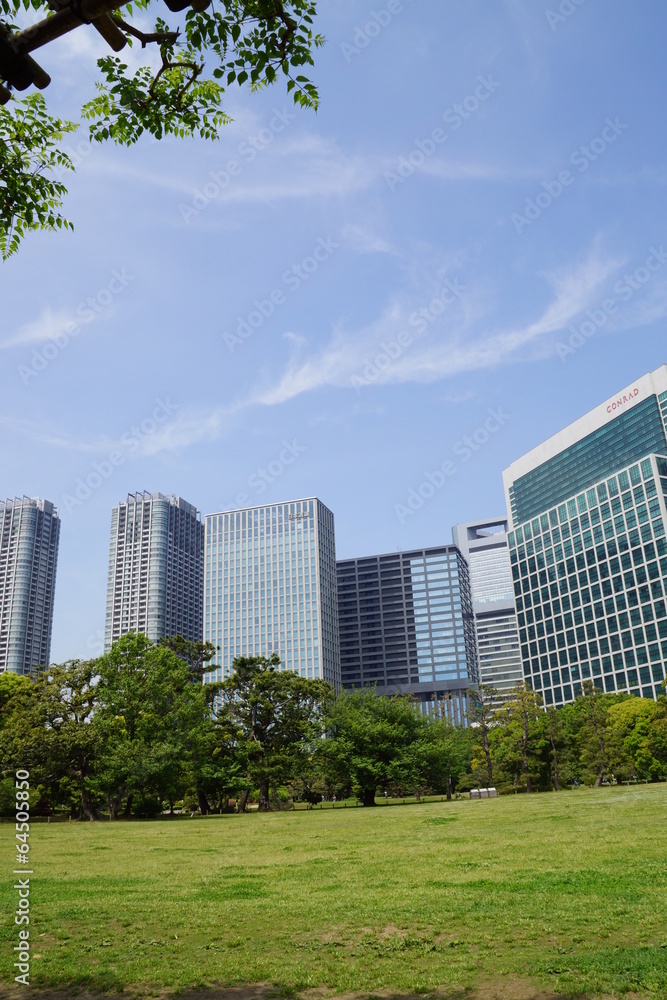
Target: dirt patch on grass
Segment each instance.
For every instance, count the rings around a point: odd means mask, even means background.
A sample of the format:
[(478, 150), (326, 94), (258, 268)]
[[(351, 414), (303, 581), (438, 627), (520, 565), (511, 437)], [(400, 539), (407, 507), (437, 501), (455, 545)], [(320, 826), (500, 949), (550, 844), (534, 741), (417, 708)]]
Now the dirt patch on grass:
[[(176, 991), (155, 989), (144, 987), (128, 988), (120, 992), (101, 992), (78, 987), (63, 987), (55, 989), (34, 987), (15, 989), (11, 987), (0, 987), (0, 1000), (26, 1000), (31, 994), (41, 1000), (147, 1000), (152, 997), (156, 1000), (562, 1000), (562, 996), (540, 990), (528, 982), (507, 978), (502, 981), (486, 983), (474, 989), (454, 988), (443, 988), (414, 994), (381, 989), (375, 991), (341, 993), (322, 987), (299, 991), (263, 984), (257, 984), (239, 987), (216, 987), (180, 990)], [(588, 1000), (583, 996), (578, 1000)], [(606, 1000), (598, 996), (597, 1000)]]

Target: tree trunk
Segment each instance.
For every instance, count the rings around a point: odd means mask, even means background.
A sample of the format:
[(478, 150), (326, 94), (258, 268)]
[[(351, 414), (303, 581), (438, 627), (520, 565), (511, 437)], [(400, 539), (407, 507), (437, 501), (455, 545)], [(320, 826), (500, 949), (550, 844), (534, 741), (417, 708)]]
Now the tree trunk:
[(201, 789), (197, 789), (197, 795), (199, 808), (203, 816), (211, 812), (209, 804), (205, 794)]
[(375, 797), (375, 787), (371, 788), (367, 788), (363, 789), (363, 803), (364, 807), (376, 806)]
[(486, 760), (487, 768), (487, 787), (493, 787), (493, 775), (491, 753), (488, 738), (488, 730), (485, 722), (482, 722), (482, 738), (483, 748)]
[(452, 797), (451, 786), (451, 776), (447, 776), (447, 789), (446, 793), (447, 797), (447, 801), (451, 801)]
[(265, 812), (270, 811), (269, 792), (269, 784), (268, 780), (261, 780), (259, 787), (259, 812)]
[(555, 791), (560, 791), (560, 786), (558, 768), (558, 758), (554, 738), (553, 715), (554, 714), (550, 713), (550, 739), (552, 750), (554, 774)]
[(531, 776), (529, 771), (528, 756), (529, 721), (527, 712), (524, 706), (523, 717), (522, 750), (522, 766), (526, 781), (526, 789), (527, 793), (532, 793), (532, 785)]
[(109, 810), (110, 816), (110, 820), (116, 820), (118, 816), (121, 807), (126, 785), (124, 781), (115, 796), (108, 795), (108, 800)]
[(123, 816), (127, 819), (131, 817), (131, 810), (134, 794), (132, 791), (128, 796), (125, 807), (124, 811)]
[(239, 813), (244, 813), (246, 808), (247, 801), (249, 796), (249, 790), (245, 789), (242, 793), (240, 798), (238, 801), (237, 808)]
[(598, 727), (598, 723), (595, 712), (595, 704), (593, 703), (591, 707), (591, 715), (594, 731), (599, 741), (600, 747), (600, 765), (599, 772), (594, 785), (595, 788), (599, 788), (606, 772), (606, 750), (604, 736), (602, 730)]
[(81, 794), (81, 803), (82, 815), (89, 820), (96, 820), (98, 817), (94, 808), (89, 790), (83, 787)]

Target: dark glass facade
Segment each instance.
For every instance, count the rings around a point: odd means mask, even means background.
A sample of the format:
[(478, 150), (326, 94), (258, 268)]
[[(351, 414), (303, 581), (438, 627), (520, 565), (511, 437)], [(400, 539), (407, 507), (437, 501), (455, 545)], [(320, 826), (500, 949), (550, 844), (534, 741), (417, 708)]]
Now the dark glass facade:
[(513, 524), (520, 524), (538, 515), (543, 511), (560, 503), (616, 471), (651, 453), (663, 454), (667, 452), (667, 442), (658, 398), (653, 395), (526, 474), (516, 479), (509, 490), (510, 504)]
[(463, 722), (467, 689), (478, 680), (474, 625), (467, 564), (454, 545), (337, 562), (341, 671), (342, 686), (348, 690), (377, 684), (378, 694), (411, 693), (427, 707), (446, 701), (453, 717)]

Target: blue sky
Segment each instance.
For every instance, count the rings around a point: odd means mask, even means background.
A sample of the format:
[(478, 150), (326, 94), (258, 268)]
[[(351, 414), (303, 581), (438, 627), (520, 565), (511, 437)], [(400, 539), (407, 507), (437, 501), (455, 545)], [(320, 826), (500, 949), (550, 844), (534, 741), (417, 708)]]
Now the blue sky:
[[(84, 127), (68, 142), (80, 163), (65, 204), (75, 233), (33, 236), (0, 271), (0, 417), (4, 428), (3, 495), (38, 495), (60, 503), (62, 520), (52, 652), (53, 660), (99, 653), (104, 620), (110, 512), (114, 503), (136, 489), (178, 493), (207, 513), (233, 506), (316, 495), (334, 511), (340, 558), (450, 542), (453, 523), (504, 511), (501, 471), (517, 457), (646, 371), (664, 363), (667, 303), (664, 107), (666, 84), (664, 4), (608, 0), (496, 2), (424, 0), (328, 0), (321, 2), (318, 28), (328, 37), (313, 74), (322, 94), (320, 112), (295, 111), (279, 85), (259, 94), (231, 91), (226, 108), (233, 120), (217, 143), (144, 140), (131, 150), (87, 145)], [(51, 110), (70, 117), (91, 93), (99, 37), (87, 27), (44, 51), (39, 59), (55, 80), (47, 93)], [(434, 493), (418, 507), (414, 497), (430, 475)]]

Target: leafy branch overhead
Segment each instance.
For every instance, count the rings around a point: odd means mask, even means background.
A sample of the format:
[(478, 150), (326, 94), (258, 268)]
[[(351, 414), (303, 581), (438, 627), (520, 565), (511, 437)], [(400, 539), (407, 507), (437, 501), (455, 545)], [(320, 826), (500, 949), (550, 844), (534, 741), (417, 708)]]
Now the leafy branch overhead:
[[(33, 86), (43, 90), (51, 80), (30, 53), (71, 30), (98, 30), (113, 51), (98, 60), (97, 93), (82, 106), (82, 117), (88, 121), (91, 140), (131, 146), (146, 132), (159, 140), (166, 135), (215, 139), (230, 120), (222, 107), (227, 88), (248, 84), (253, 92), (284, 77), (287, 91), (300, 106), (317, 109), (319, 92), (305, 73), (323, 39), (313, 28), (317, 0), (194, 0), (189, 10), (187, 0), (168, 0), (149, 28), (147, 22), (151, 6), (162, 6), (162, 0), (139, 0), (133, 3), (107, 0), (0, 0), (0, 254), (5, 258), (15, 251), (28, 229), (57, 229), (69, 225), (58, 212), (65, 192), (61, 173), (72, 165), (57, 143), (77, 125), (50, 116), (44, 99), (33, 93), (19, 101), (15, 93)], [(144, 63), (134, 70), (119, 53), (133, 45), (147, 51)], [(15, 21), (27, 11), (38, 11), (44, 18), (20, 31)], [(56, 170), (55, 181), (47, 176)]]

